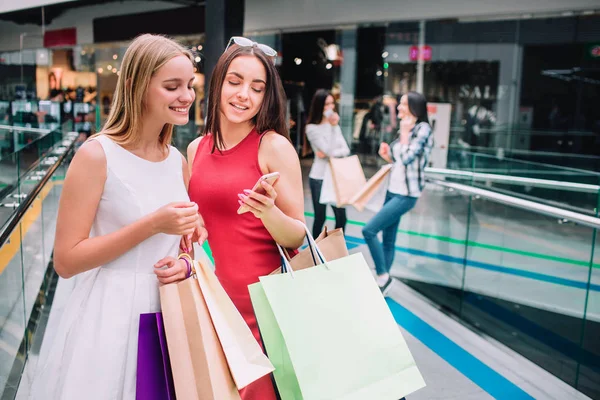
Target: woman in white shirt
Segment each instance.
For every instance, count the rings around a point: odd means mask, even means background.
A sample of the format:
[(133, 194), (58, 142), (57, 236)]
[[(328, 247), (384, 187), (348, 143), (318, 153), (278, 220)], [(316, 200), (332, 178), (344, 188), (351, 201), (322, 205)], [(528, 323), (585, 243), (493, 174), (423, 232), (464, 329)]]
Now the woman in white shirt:
[[(344, 157), (350, 155), (350, 150), (343, 136), (339, 124), (340, 116), (335, 111), (335, 104), (333, 96), (326, 89), (318, 89), (314, 95), (310, 107), (306, 129), (306, 134), (315, 155), (314, 160), (309, 176), (309, 184), (311, 191), (314, 213), (313, 236), (317, 237), (321, 232), (326, 218), (326, 205), (319, 202), (324, 177), (329, 158)], [(347, 218), (345, 209), (332, 206), (336, 222), (335, 228), (345, 228)]]
[[(392, 170), (383, 208), (369, 221), (363, 229), (363, 235), (371, 253), (377, 272), (377, 281), (383, 294), (387, 293), (392, 282), (389, 272), (394, 259), (396, 236), (401, 217), (414, 207), (425, 186), (424, 170), (428, 162), (433, 145), (433, 137), (427, 114), (427, 103), (425, 98), (422, 94), (415, 92), (409, 92), (401, 98), (398, 108), (399, 117), (401, 118), (399, 138), (390, 145), (384, 142), (380, 144), (379, 155), (388, 162), (394, 164)], [(383, 234), (383, 244), (378, 240), (377, 235), (381, 230)]]

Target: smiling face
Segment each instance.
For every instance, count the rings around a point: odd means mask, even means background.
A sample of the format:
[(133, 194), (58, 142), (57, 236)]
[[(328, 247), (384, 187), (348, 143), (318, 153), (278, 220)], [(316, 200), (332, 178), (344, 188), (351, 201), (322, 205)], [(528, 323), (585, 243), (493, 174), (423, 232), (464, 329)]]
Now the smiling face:
[(397, 108), (398, 112), (399, 119), (403, 119), (407, 117), (411, 117), (415, 118), (411, 113), (409, 109), (408, 100), (408, 99), (407, 95), (403, 95)]
[(152, 77), (144, 98), (144, 115), (159, 121), (164, 124), (183, 125), (187, 124), (189, 120), (189, 110), (195, 98), (195, 92), (193, 86), (195, 77), (192, 62), (185, 56), (181, 55), (173, 58), (160, 68)]
[(220, 111), (222, 116), (226, 118), (230, 123), (238, 124), (250, 121), (258, 114), (264, 98), (267, 81), (265, 68), (258, 58), (250, 55), (243, 55), (233, 59), (227, 71), (221, 90)]

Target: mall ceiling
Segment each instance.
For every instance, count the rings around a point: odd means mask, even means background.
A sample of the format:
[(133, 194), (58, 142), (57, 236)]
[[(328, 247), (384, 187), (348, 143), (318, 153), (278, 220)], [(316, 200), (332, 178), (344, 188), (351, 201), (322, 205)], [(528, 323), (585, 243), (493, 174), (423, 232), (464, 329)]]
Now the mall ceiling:
[[(69, 2), (54, 4), (43, 7), (44, 9), (42, 14), (42, 7), (39, 7), (0, 14), (0, 20), (10, 21), (19, 24), (35, 24), (41, 26), (43, 20), (46, 25), (51, 24), (53, 20), (59, 17), (67, 11), (75, 8), (101, 4), (112, 3), (116, 0), (77, 0)], [(183, 6), (197, 6), (205, 4), (205, 0), (161, 0), (159, 1), (172, 3)], [(129, 0), (122, 0), (119, 2), (125, 2)], [(148, 1), (155, 1), (153, 0), (145, 0)]]

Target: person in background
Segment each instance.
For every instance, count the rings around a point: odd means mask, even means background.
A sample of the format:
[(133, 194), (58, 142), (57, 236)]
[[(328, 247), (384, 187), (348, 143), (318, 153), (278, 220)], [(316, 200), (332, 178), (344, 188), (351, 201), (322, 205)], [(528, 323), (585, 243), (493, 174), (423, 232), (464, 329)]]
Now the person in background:
[[(350, 150), (342, 134), (339, 124), (340, 117), (335, 111), (334, 99), (330, 92), (324, 89), (318, 89), (314, 95), (311, 102), (306, 129), (306, 134), (314, 153), (314, 160), (309, 175), (309, 183), (314, 213), (313, 231), (313, 237), (317, 237), (321, 233), (326, 217), (326, 204), (320, 204), (320, 199), (324, 176), (326, 172), (327, 165), (330, 158), (344, 157), (350, 155)], [(345, 228), (347, 220), (346, 209), (332, 206), (336, 221), (335, 228)]]
[[(376, 280), (383, 294), (386, 295), (392, 283), (392, 279), (389, 273), (394, 260), (396, 236), (401, 217), (414, 207), (424, 188), (425, 184), (424, 170), (427, 164), (433, 145), (433, 137), (427, 114), (427, 103), (425, 98), (422, 94), (415, 92), (409, 92), (401, 98), (398, 108), (400, 123), (399, 138), (390, 145), (384, 142), (380, 145), (379, 154), (383, 159), (393, 164), (389, 183), (383, 208), (366, 224), (362, 231), (375, 265), (377, 275)], [(376, 237), (381, 230), (383, 234), (383, 243)]]

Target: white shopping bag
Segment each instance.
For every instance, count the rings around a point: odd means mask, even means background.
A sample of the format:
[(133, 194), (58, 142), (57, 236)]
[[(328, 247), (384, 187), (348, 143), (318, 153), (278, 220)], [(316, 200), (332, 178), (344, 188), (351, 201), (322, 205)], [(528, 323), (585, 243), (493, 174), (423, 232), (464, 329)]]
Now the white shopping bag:
[(335, 206), (337, 205), (337, 201), (332, 172), (329, 163), (326, 166), (325, 173), (321, 190), (319, 201), (322, 204), (327, 204)]

